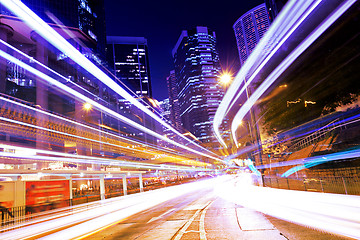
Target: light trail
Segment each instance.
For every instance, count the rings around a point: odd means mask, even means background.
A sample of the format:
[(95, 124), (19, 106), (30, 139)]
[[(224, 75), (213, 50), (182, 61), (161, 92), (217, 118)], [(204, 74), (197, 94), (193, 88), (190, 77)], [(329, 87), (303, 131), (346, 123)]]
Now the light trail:
[[(107, 142), (102, 142), (102, 141), (89, 138), (83, 137), (76, 135), (62, 132), (55, 130), (50, 129), (27, 123), (2, 117), (0, 117), (0, 120), (20, 125), (36, 129), (42, 130), (56, 134), (74, 138), (88, 141), (96, 143), (110, 146), (125, 149), (123, 150), (141, 153), (146, 153), (154, 156), (158, 154), (157, 152), (153, 152), (147, 149), (130, 148), (129, 146), (122, 146), (120, 145)], [(181, 158), (175, 157), (171, 155), (165, 155), (161, 156), (164, 157), (172, 159), (178, 159), (178, 161), (176, 162), (183, 163), (187, 161), (188, 161), (194, 165), (194, 166), (199, 163), (194, 160), (184, 159), (184, 157)], [(53, 155), (58, 155), (65, 156), (73, 158), (78, 158), (76, 157), (80, 155), (65, 154), (57, 152), (37, 150), (37, 152), (40, 152)], [(164, 161), (160, 158), (158, 158), (158, 161)], [(94, 159), (93, 157), (89, 157), (89, 159)], [(103, 160), (103, 158), (98, 158), (99, 160)], [(82, 161), (82, 163), (86, 163), (86, 161)], [(11, 148), (16, 149), (16, 146)], [(174, 154), (169, 151), (168, 151), (170, 154)]]
[(339, 235), (356, 239), (360, 239), (360, 196), (311, 192), (277, 189), (262, 187), (256, 187), (251, 185), (251, 177), (244, 174), (228, 184), (218, 187), (215, 191), (219, 196), (229, 201), (284, 220)]
[[(41, 109), (35, 108), (32, 107), (25, 104), (14, 101), (0, 96), (1, 101), (10, 103), (34, 112), (43, 114), (55, 119), (63, 121), (67, 123), (73, 124), (75, 126), (79, 126), (82, 128), (96, 132), (98, 133), (96, 134), (100, 134), (103, 136), (110, 136), (115, 138), (119, 141), (124, 141), (124, 144), (128, 142), (138, 146), (141, 146), (145, 148), (147, 147), (161, 151), (170, 153), (175, 154), (173, 153), (179, 154), (173, 149), (167, 149), (152, 145), (143, 143), (144, 142), (138, 142), (134, 140), (127, 138), (98, 129), (90, 126), (58, 115), (50, 113)], [(38, 126), (32, 125), (30, 126), (35, 128)], [(61, 132), (55, 132), (61, 134), (63, 133)], [(117, 146), (121, 147), (120, 145), (115, 145), (113, 146)], [(74, 137), (78, 137), (79, 136), (73, 135)], [(88, 139), (92, 141), (94, 139)], [(21, 122), (18, 123), (23, 125)]]
[[(233, 83), (225, 95), (214, 117), (214, 127), (215, 135), (218, 139), (220, 143), (226, 147), (225, 143), (221, 137), (219, 130), (219, 126), (227, 113), (234, 104), (241, 94), (256, 76), (256, 75), (265, 65), (282, 45), (300, 25), (300, 23), (304, 22), (313, 11), (319, 4), (325, 1), (288, 1), (288, 2), (268, 31), (258, 44), (254, 51), (236, 76)], [(234, 97), (243, 81), (247, 77), (249, 78), (235, 99)], [(247, 104), (246, 109), (244, 105), (240, 111), (248, 112), (251, 107), (255, 102)], [(356, 1), (348, 1), (342, 5), (347, 6), (344, 12)], [(248, 76), (253, 65), (257, 68)], [(236, 142), (236, 138), (232, 130), (233, 138)], [(275, 46), (271, 47), (271, 42)], [(260, 60), (260, 64), (255, 63)], [(232, 125), (236, 125), (234, 120)]]
[[(130, 148), (123, 146), (110, 143), (106, 142), (101, 142), (103, 141), (88, 138), (79, 136), (72, 134), (61, 132), (54, 130), (46, 128), (31, 124), (27, 123), (2, 117), (0, 117), (0, 120), (16, 124), (28, 127), (34, 128), (39, 130), (43, 130), (49, 132), (62, 135), (79, 139), (93, 142), (105, 145), (121, 148), (128, 150), (139, 152), (144, 152), (144, 150), (142, 150), (134, 148)], [(149, 151), (145, 151), (148, 152), (150, 155), (150, 152)]]
[[(9, 240), (33, 238), (48, 239), (54, 240), (59, 239), (63, 240), (80, 238), (88, 236), (97, 231), (117, 223), (130, 216), (180, 196), (206, 188), (211, 188), (218, 184), (224, 183), (224, 177), (217, 178), (168, 187), (151, 191), (103, 200), (95, 203), (83, 204), (78, 206), (63, 208), (61, 212), (55, 212), (54, 214), (42, 217), (40, 221), (36, 219), (23, 223), (20, 228), (11, 230), (0, 234), (0, 238)], [(86, 211), (86, 206), (90, 206), (89, 210)], [(68, 214), (65, 213), (66, 210), (70, 210)], [(41, 236), (44, 234), (50, 234), (46, 236)]]
[[(184, 136), (163, 120), (144, 106), (128, 93), (119, 85), (103, 72), (94, 64), (63, 38), (53, 29), (34, 13), (24, 4), (19, 0), (1, 0), (2, 4), (25, 22), (41, 36), (69, 57), (80, 66), (106, 85), (115, 92), (120, 95), (149, 116), (185, 140), (193, 144), (201, 149), (214, 155), (216, 154), (197, 144)], [(220, 161), (221, 159), (200, 153), (202, 155)], [(158, 134), (154, 137), (156, 137), (168, 142), (165, 138)], [(142, 131), (146, 132), (154, 136), (154, 135), (143, 129)], [(177, 145), (176, 142), (172, 141), (172, 144)], [(99, 109), (99, 104), (96, 104)], [(135, 127), (137, 128), (142, 125)], [(199, 154), (198, 150), (196, 153)], [(118, 117), (119, 119), (123, 118)]]
[[(219, 127), (226, 114), (235, 103), (240, 96), (250, 84), (259, 72), (288, 38), (305, 19), (305, 17), (309, 15), (313, 9), (308, 10), (306, 9), (309, 7), (310, 1), (302, 2), (296, 5), (296, 1), (289, 1), (282, 10), (280, 14), (259, 43), (240, 70), (224, 97), (214, 117), (214, 127), (215, 135), (221, 144), (227, 148), (226, 144), (223, 140), (219, 131)], [(256, 62), (258, 58), (262, 58), (265, 52), (265, 57), (256, 68), (240, 91), (239, 93), (238, 89), (246, 77), (253, 66), (257, 64)], [(277, 43), (268, 55), (268, 50), (264, 51), (268, 44), (272, 40)], [(302, 14), (304, 10), (307, 10), (304, 17)], [(238, 92), (236, 99), (234, 97), (237, 91)], [(277, 39), (282, 39), (278, 44)], [(277, 38), (272, 39), (273, 35)], [(320, 3), (318, 0), (316, 5)], [(301, 20), (297, 18), (302, 17)]]
[(296, 165), (301, 164), (314, 164), (319, 163), (319, 164), (331, 161), (346, 159), (356, 158), (360, 157), (360, 149), (350, 149), (352, 150), (347, 150), (329, 154), (299, 159), (281, 162), (279, 162), (268, 164), (257, 166), (256, 165), (256, 169), (263, 169), (280, 167)]
[(18, 65), (28, 71), (34, 74), (53, 85), (56, 86), (65, 91), (69, 94), (85, 102), (89, 103), (96, 108), (134, 127), (157, 138), (165, 141), (181, 148), (189, 151), (218, 161), (222, 161), (221, 159), (214, 157), (191, 148), (183, 145), (170, 139), (163, 136), (133, 121), (106, 107), (91, 99), (83, 95), (61, 83), (52, 78), (38, 70), (21, 61), (1, 50), (0, 51), (0, 56)]
[[(172, 170), (200, 171), (210, 171), (212, 170), (196, 167), (189, 167), (178, 165), (150, 164), (152, 163), (139, 163), (115, 159), (82, 155), (77, 155), (46, 150), (37, 149), (22, 147), (15, 146), (4, 144), (0, 144), (0, 148), (8, 149), (17, 150), (22, 152), (22, 154), (6, 152), (0, 152), (0, 156), (5, 157), (21, 159), (41, 160), (52, 161), (68, 162), (79, 163), (85, 163), (89, 164), (93, 163), (100, 164), (108, 164), (112, 166), (132, 167), (137, 168), (149, 169)], [(34, 154), (45, 154), (53, 156), (60, 156), (58, 157), (51, 157), (36, 155)], [(182, 163), (189, 161), (184, 159), (177, 162)]]
[[(111, 159), (104, 158), (100, 158), (84, 159), (80, 157), (78, 158), (73, 158), (55, 157), (35, 155), (21, 155), (12, 153), (0, 152), (0, 157), (5, 158), (10, 158), (22, 160), (33, 160), (66, 162), (78, 163), (95, 164), (109, 164), (113, 167), (114, 166), (127, 167), (131, 167), (139, 169), (147, 169), (170, 170), (193, 171), (212, 171), (204, 168), (194, 167), (190, 167), (175, 165), (168, 165), (164, 166), (164, 164), (158, 164), (138, 163), (140, 164), (135, 163), (122, 161)], [(111, 174), (111, 171), (104, 171), (104, 174)], [(5, 173), (1, 175), (6, 175)]]
[(286, 58), (263, 82), (239, 110), (235, 116), (232, 121), (231, 127), (231, 131), (234, 141), (236, 145), (238, 144), (236, 135), (236, 131), (238, 127), (237, 123), (241, 121), (255, 103), (262, 95), (278, 78), (304, 51), (326, 31), (342, 14), (356, 2), (356, 0), (351, 0), (344, 3), (333, 13), (329, 16), (327, 18), (322, 24), (317, 27), (315, 31), (310, 34), (296, 49), (289, 54)]

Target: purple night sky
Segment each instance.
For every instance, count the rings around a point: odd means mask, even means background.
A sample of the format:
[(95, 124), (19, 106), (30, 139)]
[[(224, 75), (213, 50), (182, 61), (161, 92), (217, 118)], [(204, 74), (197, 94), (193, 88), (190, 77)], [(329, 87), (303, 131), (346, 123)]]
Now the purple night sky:
[(168, 97), (166, 83), (166, 78), (173, 67), (173, 61), (171, 52), (183, 30), (192, 28), (196, 26), (206, 26), (216, 31), (219, 54), (220, 52), (220, 59), (223, 69), (227, 69), (232, 68), (233, 72), (239, 69), (239, 64), (238, 55), (234, 33), (232, 27), (236, 20), (243, 14), (254, 7), (265, 2), (262, 0), (242, 0), (232, 1), (228, 0), (222, 1), (195, 0), (168, 1), (160, 0), (156, 1), (140, 0), (105, 0), (106, 22), (107, 35), (132, 36), (147, 38), (149, 50), (150, 70), (152, 82), (153, 96), (155, 99), (162, 100)]

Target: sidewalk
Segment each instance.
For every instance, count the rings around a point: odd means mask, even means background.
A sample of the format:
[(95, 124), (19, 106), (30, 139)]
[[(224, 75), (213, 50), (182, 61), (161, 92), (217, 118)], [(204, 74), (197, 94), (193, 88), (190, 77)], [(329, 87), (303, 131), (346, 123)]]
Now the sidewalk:
[(266, 218), (264, 214), (254, 211), (254, 210), (237, 205), (218, 198), (213, 203), (207, 211), (205, 219), (206, 239), (210, 240), (223, 239), (235, 240), (246, 239), (252, 239), (256, 240), (260, 239), (273, 240), (286, 240), (287, 238), (282, 235), (280, 231), (276, 229), (272, 223)]

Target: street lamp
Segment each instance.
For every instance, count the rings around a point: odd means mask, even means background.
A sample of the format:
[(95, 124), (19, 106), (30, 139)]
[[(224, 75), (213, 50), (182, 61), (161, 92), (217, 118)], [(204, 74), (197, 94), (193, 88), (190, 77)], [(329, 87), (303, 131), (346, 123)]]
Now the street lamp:
[(93, 106), (89, 103), (84, 103), (83, 105), (83, 109), (86, 111), (90, 111), (92, 107)]
[(220, 82), (221, 84), (226, 86), (227, 85), (231, 82), (232, 77), (229, 73), (225, 73), (221, 75), (220, 78)]
[(224, 86), (226, 87), (227, 86), (231, 83), (232, 79), (232, 74), (228, 72), (224, 72), (220, 77), (220, 79), (219, 83)]

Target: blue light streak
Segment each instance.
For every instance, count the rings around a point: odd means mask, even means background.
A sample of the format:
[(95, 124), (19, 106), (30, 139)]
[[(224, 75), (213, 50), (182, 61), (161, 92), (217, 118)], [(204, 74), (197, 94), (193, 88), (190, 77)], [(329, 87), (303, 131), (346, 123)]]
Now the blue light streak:
[(97, 109), (106, 113), (138, 129), (155, 137), (165, 141), (181, 148), (200, 155), (211, 158), (215, 160), (221, 161), (221, 159), (214, 157), (204, 153), (198, 151), (167, 138), (129, 119), (112, 110), (85, 96), (81, 94), (75, 90), (61, 83), (38, 70), (23, 62), (1, 50), (0, 51), (0, 56), (18, 65), (28, 71), (41, 78), (51, 84), (63, 90), (69, 94), (85, 102), (89, 103)]
[[(219, 126), (232, 106), (234, 105), (236, 101), (251, 83), (255, 77), (276, 52), (282, 45), (305, 19), (303, 15), (302, 19), (297, 19), (302, 16), (303, 11), (309, 7), (311, 1), (307, 1), (296, 5), (296, 1), (289, 1), (275, 21), (258, 44), (249, 58), (242, 67), (228, 90), (219, 106), (214, 118), (214, 127), (215, 135), (221, 144), (226, 147), (226, 145), (221, 136), (219, 130)], [(269, 51), (264, 51), (268, 43), (272, 40), (272, 36), (276, 36), (275, 43), (278, 39), (282, 39), (275, 46), (267, 56), (266, 54)], [(238, 92), (238, 89), (249, 73), (253, 65), (257, 65), (258, 58), (260, 58), (260, 64), (256, 68), (240, 91)], [(307, 14), (305, 11), (305, 17), (312, 11), (307, 11)], [(265, 59), (261, 59), (265, 52)], [(234, 98), (237, 91), (238, 95)], [(318, 0), (316, 5), (320, 3)], [(309, 9), (313, 11), (313, 8)]]
[[(226, 94), (217, 111), (214, 118), (214, 131), (217, 138), (221, 144), (227, 147), (220, 134), (219, 127), (226, 115), (246, 88), (275, 53), (282, 45), (300, 25), (300, 23), (304, 22), (317, 6), (325, 1), (289, 1), (268, 31), (240, 70)], [(285, 68), (281, 69), (279, 67), (271, 74), (273, 79), (266, 78), (269, 82), (263, 82), (261, 89), (258, 89), (239, 110), (232, 122), (231, 131), (235, 143), (237, 143), (235, 132), (240, 121), (262, 95), (272, 84), (281, 73), (286, 70), (285, 66), (291, 64), (290, 55), (288, 58), (281, 63)], [(350, 7), (357, 1), (353, 0), (345, 2), (316, 29), (302, 44), (302, 51), (299, 47), (292, 52), (293, 56), (298, 55), (307, 48), (306, 45), (310, 45), (318, 37)], [(242, 89), (238, 92), (240, 86), (247, 77), (248, 79)], [(256, 66), (254, 72), (250, 73), (252, 66)], [(276, 46), (272, 48), (271, 44)], [(234, 97), (237, 92), (238, 96)], [(256, 63), (260, 61), (260, 65)]]
[[(280, 167), (296, 165), (302, 164), (306, 166), (315, 166), (311, 164), (320, 164), (331, 161), (342, 160), (347, 159), (356, 158), (360, 157), (360, 149), (356, 147), (356, 149), (347, 150), (329, 154), (319, 156), (315, 156), (307, 158), (304, 158), (293, 160), (268, 164), (257, 166), (255, 167), (258, 169), (263, 169)], [(306, 164), (310, 164), (311, 165), (306, 165)]]
[(231, 131), (235, 144), (237, 145), (236, 131), (238, 127), (238, 122), (242, 121), (243, 117), (248, 113), (251, 108), (262, 95), (278, 78), (306, 49), (336, 21), (342, 14), (356, 2), (356, 0), (352, 0), (346, 2), (342, 5), (332, 14), (320, 25), (293, 51), (286, 58), (263, 82), (239, 110), (235, 116), (232, 121), (231, 127)]

